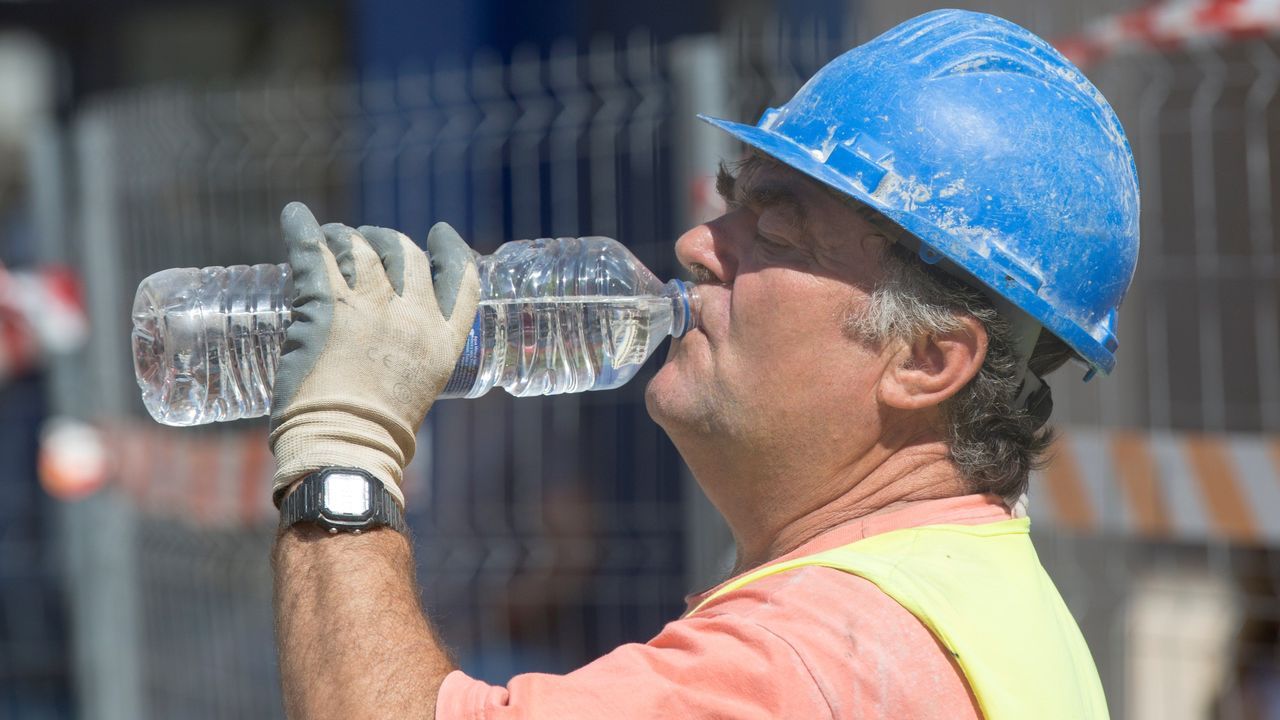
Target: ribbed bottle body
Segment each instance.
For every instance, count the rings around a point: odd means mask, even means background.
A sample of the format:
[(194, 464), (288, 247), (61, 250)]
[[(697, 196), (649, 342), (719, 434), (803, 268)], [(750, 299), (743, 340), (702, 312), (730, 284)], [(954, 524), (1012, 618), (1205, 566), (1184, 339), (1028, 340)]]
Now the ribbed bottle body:
[(134, 303), (132, 340), (135, 371), (148, 412), (160, 422), (173, 425), (190, 425), (260, 416), (269, 412), (272, 386), (289, 316), (287, 296), (288, 267), (283, 265), (242, 266), (175, 269), (153, 275), (141, 284)]

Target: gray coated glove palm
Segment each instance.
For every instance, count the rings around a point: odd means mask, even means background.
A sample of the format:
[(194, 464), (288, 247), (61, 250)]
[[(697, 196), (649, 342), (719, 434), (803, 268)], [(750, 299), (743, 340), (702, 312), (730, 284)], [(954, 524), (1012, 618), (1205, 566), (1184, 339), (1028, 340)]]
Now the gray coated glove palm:
[(400, 486), (404, 467), (414, 455), (416, 430), (452, 373), (474, 319), (480, 289), (472, 251), (448, 225), (436, 224), (427, 239), (429, 258), (403, 234), (386, 228), (361, 227), (358, 231), (340, 224), (320, 225), (302, 203), (290, 203), (280, 217), (293, 275), (293, 319), (288, 329), (273, 388), (270, 445), (277, 462), (273, 493), (276, 498), (294, 481), (325, 466), (357, 467), (377, 476), (403, 504)]

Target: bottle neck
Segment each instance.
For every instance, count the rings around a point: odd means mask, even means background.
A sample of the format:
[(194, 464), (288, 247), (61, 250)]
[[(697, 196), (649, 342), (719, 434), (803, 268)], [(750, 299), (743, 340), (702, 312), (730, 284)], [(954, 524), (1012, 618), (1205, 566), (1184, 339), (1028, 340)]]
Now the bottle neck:
[(677, 279), (672, 279), (664, 285), (663, 296), (671, 300), (672, 306), (672, 324), (671, 333), (672, 337), (679, 338), (698, 326), (700, 307), (700, 303), (696, 285)]

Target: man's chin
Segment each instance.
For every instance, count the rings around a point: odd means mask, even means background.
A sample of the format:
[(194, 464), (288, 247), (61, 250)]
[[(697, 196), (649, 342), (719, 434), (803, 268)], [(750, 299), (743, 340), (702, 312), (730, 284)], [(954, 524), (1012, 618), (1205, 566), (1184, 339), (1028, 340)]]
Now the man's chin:
[(710, 425), (708, 399), (705, 388), (691, 378), (686, 368), (682, 368), (679, 363), (667, 363), (648, 382), (645, 392), (646, 408), (652, 420), (666, 431), (674, 441), (678, 435), (696, 434)]
[(646, 408), (650, 416), (659, 426), (669, 430), (670, 424), (678, 419), (680, 415), (688, 413), (693, 398), (687, 383), (678, 367), (669, 360), (655, 373), (646, 386), (645, 395)]

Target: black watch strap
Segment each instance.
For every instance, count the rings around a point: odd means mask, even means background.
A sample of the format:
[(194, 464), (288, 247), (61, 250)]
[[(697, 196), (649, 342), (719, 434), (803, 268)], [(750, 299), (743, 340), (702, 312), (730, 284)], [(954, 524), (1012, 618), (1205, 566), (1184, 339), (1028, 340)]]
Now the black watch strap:
[(363, 469), (332, 467), (308, 475), (299, 483), (298, 488), (281, 501), (281, 530), (303, 522), (312, 523), (334, 534), (341, 532), (357, 533), (378, 527), (389, 527), (404, 534), (408, 533), (402, 509), (394, 496), (384, 487), (383, 483)]

